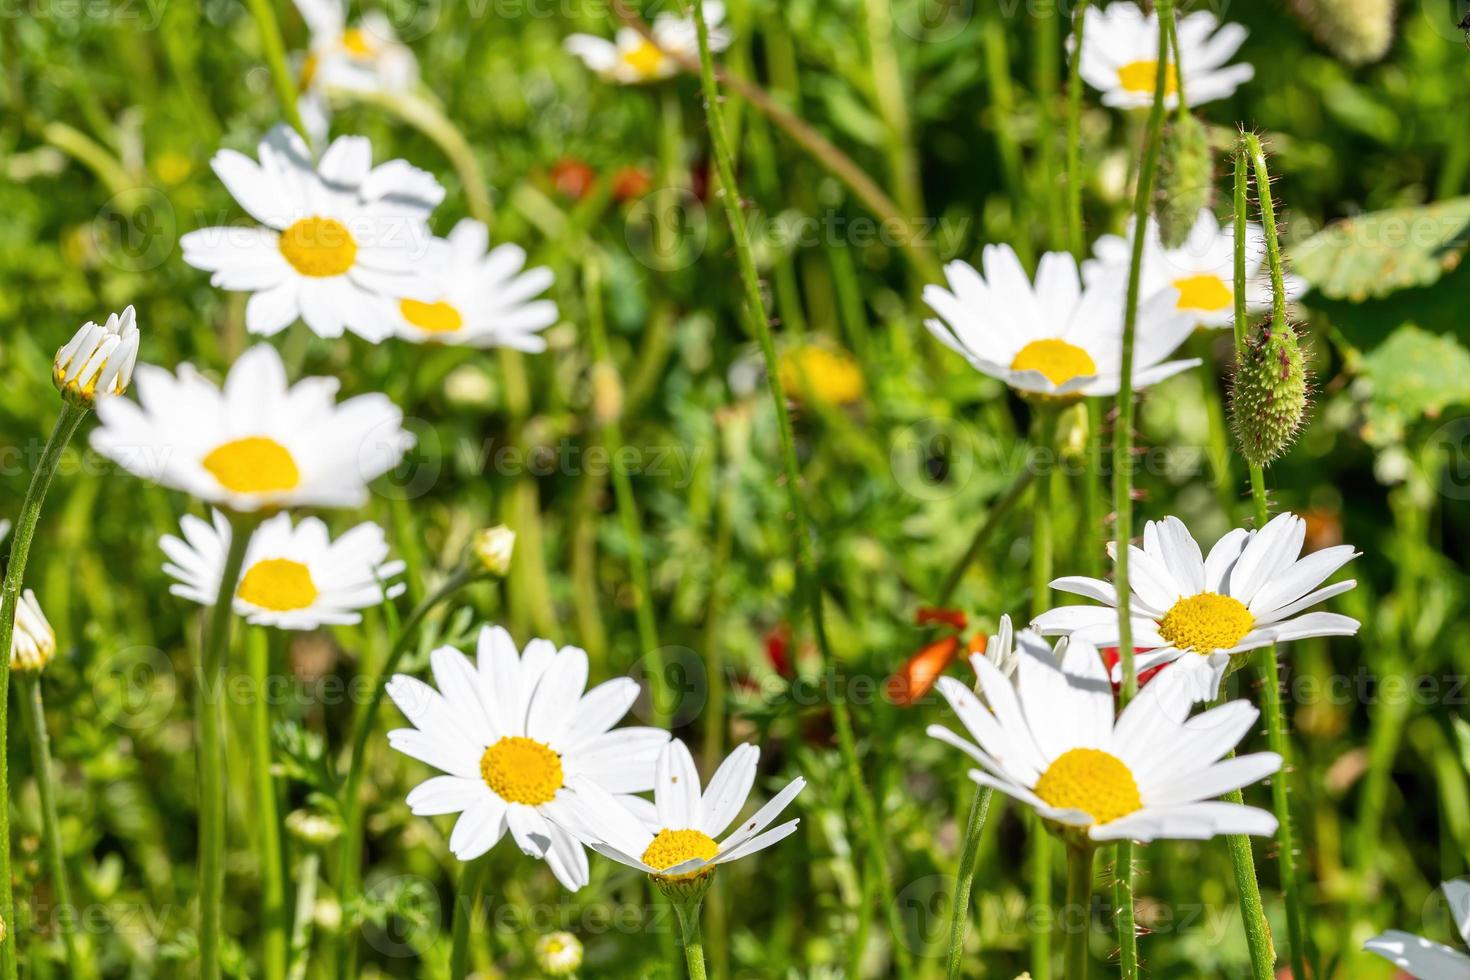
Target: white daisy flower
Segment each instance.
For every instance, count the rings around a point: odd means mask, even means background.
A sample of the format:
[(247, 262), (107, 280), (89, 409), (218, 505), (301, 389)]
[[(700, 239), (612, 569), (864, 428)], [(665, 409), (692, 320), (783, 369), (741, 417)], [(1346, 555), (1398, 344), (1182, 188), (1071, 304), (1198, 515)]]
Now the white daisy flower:
[[(929, 284), (922, 298), (940, 316), (925, 323), (934, 336), (983, 372), (1026, 394), (1071, 400), (1087, 395), (1115, 395), (1121, 382), (1121, 346), (1128, 272), (1110, 269), (1081, 288), (1076, 261), (1068, 253), (1047, 253), (1040, 259), (1034, 287), (1010, 245), (988, 245), (983, 252), (984, 275), (963, 261), (952, 261), (945, 268), (949, 289)], [(1198, 359), (1166, 361), (1192, 330), (1192, 322), (1176, 310), (1177, 296), (1172, 287), (1141, 298), (1135, 334), (1133, 386), (1138, 390), (1199, 364)]]
[[(1321, 583), (1360, 553), (1348, 545), (1329, 547), (1302, 557), (1306, 520), (1285, 512), (1258, 530), (1234, 529), (1219, 540), (1206, 558), (1184, 524), (1175, 517), (1145, 524), (1143, 549), (1130, 545), (1129, 570), (1133, 646), (1150, 649), (1134, 658), (1137, 671), (1180, 659), (1197, 701), (1215, 697), (1231, 655), (1298, 638), (1355, 634), (1361, 623), (1345, 615), (1303, 611), (1356, 586), (1353, 579), (1321, 587)], [(1050, 587), (1103, 602), (1103, 606), (1067, 605), (1041, 614), (1032, 625), (1045, 635), (1070, 635), (1100, 647), (1120, 645), (1115, 586), (1102, 580), (1078, 576), (1055, 579)], [(1121, 678), (1121, 666), (1114, 668), (1115, 680)]]
[[(366, 521), (332, 540), (323, 521), (308, 517), (293, 526), (290, 515), (282, 513), (263, 522), (249, 540), (233, 610), (252, 624), (290, 630), (311, 630), (327, 625), (352, 625), (361, 621), (360, 611), (402, 594), (406, 586), (387, 582), (405, 569), (402, 561), (387, 562), (389, 549), (381, 527)], [(169, 592), (206, 606), (215, 603), (231, 538), (231, 526), (225, 515), (215, 510), (212, 524), (188, 514), (181, 521), (182, 538), (166, 534), (159, 543), (169, 560), (163, 570), (175, 580)]]
[[(699, 54), (696, 27), (692, 18), (664, 12), (656, 17), (651, 28), (654, 42), (629, 27), (620, 28), (614, 41), (587, 34), (572, 34), (564, 40), (565, 49), (580, 58), (586, 66), (608, 80), (622, 84), (640, 84), (672, 77), (682, 70), (677, 58), (697, 58)], [(731, 42), (730, 32), (722, 26), (725, 11), (724, 4), (718, 0), (708, 0), (704, 6), (711, 52), (724, 51)]]
[(534, 948), (534, 956), (537, 966), (542, 972), (554, 977), (571, 976), (581, 967), (583, 960), (583, 945), (574, 934), (564, 931), (557, 931), (541, 936), (537, 941)]
[(1014, 684), (986, 660), (977, 663), (984, 700), (954, 678), (942, 678), (940, 688), (977, 745), (939, 724), (928, 727), (929, 735), (964, 751), (982, 767), (969, 771), (970, 778), (1028, 804), (1046, 819), (1087, 834), (1093, 840), (1203, 839), (1230, 833), (1268, 835), (1276, 831), (1276, 818), (1263, 810), (1213, 799), (1266, 777), (1280, 769), (1281, 757), (1269, 752), (1224, 759), (1257, 720), (1258, 710), (1246, 701), (1236, 701), (1189, 718), (1189, 686), (1169, 680), (1180, 668), (1168, 668), (1115, 718), (1114, 695), (1099, 654), (1091, 644), (1077, 640), (1061, 642), (1055, 653), (1035, 634), (1020, 634), (1018, 682)]
[(351, 93), (394, 93), (411, 90), (418, 82), (418, 64), (412, 51), (398, 39), (391, 22), (383, 13), (376, 11), (365, 12), (357, 26), (347, 27), (346, 3), (336, 0), (294, 0), (310, 31), (309, 49), (300, 69), (300, 99), (298, 107), (313, 140), (325, 139), (330, 123), (330, 94), (333, 90)]
[[(1142, 291), (1146, 294), (1171, 286), (1178, 292), (1177, 310), (1192, 317), (1195, 323), (1213, 327), (1232, 326), (1234, 321), (1234, 229), (1232, 224), (1221, 225), (1211, 210), (1202, 209), (1185, 242), (1177, 248), (1165, 249), (1160, 239), (1156, 221), (1148, 219), (1142, 271)], [(1272, 307), (1273, 292), (1266, 264), (1266, 248), (1263, 226), (1253, 222), (1247, 225), (1246, 247), (1247, 311), (1252, 314), (1263, 313)], [(1083, 279), (1088, 282), (1115, 267), (1127, 268), (1131, 261), (1131, 236), (1103, 235), (1094, 245), (1094, 258), (1083, 264)], [(1288, 302), (1297, 299), (1306, 291), (1307, 283), (1298, 277), (1289, 275), (1284, 280)]]
[(103, 326), (90, 320), (80, 328), (69, 342), (58, 350), (53, 360), (53, 382), (66, 398), (87, 406), (93, 405), (98, 394), (112, 395), (125, 393), (130, 383), (137, 357), (140, 339), (134, 307), (130, 305), (120, 314), (111, 314)]
[(388, 301), (396, 335), (410, 341), (486, 347), (499, 346), (537, 354), (547, 347), (539, 332), (557, 321), (559, 313), (553, 300), (535, 298), (551, 285), (555, 276), (548, 267), (525, 269), (526, 251), (516, 244), (503, 244), (489, 250), (489, 230), (477, 220), (462, 219), (445, 239), (435, 239), (426, 266), (438, 290), (431, 301), (404, 298)]
[(238, 513), (292, 506), (360, 507), (368, 498), (367, 484), (394, 466), (413, 443), (413, 436), (402, 429), (402, 412), (384, 395), (372, 392), (336, 403), (338, 383), (334, 378), (307, 378), (289, 387), (279, 353), (262, 343), (245, 352), (230, 369), (221, 390), (186, 363), (176, 376), (158, 367), (144, 364), (136, 369), (139, 403), (123, 398), (107, 398), (96, 405), (100, 426), (91, 433), (92, 448), (137, 475)]
[(197, 229), (181, 237), (186, 263), (210, 272), (213, 286), (252, 293), (246, 309), (246, 327), (253, 334), (274, 335), (299, 318), (319, 337), (340, 337), (346, 329), (374, 343), (393, 332), (381, 297), (432, 299), (433, 288), (423, 272), (432, 237), (425, 220), (445, 193), (434, 177), (398, 159), (373, 167), (371, 143), (361, 136), (335, 139), (316, 165), (302, 137), (287, 126), (276, 126), (259, 145), (259, 163), (234, 150), (220, 150), (210, 163), (240, 206), (265, 227), (226, 226)]
[(422, 782), (406, 798), (412, 812), (424, 816), (460, 813), (449, 840), (449, 849), (464, 862), (488, 852), (508, 830), (523, 853), (545, 860), (558, 880), (569, 890), (581, 889), (589, 879), (584, 847), (565, 829), (565, 811), (591, 788), (625, 806), (649, 806), (631, 795), (653, 787), (657, 757), (670, 736), (665, 731), (640, 726), (611, 730), (636, 701), (640, 687), (630, 678), (616, 678), (585, 692), (589, 667), (586, 653), (577, 647), (556, 648), (549, 640), (533, 639), (519, 655), (511, 636), (501, 627), (485, 627), (478, 636), (477, 665), (451, 646), (433, 651), (431, 665), (438, 689), (406, 675), (395, 675), (386, 691), (415, 727), (389, 732), (392, 748), (447, 773)]
[[(1158, 70), (1159, 22), (1156, 11), (1146, 15), (1132, 2), (1116, 2), (1088, 13), (1079, 70), (1083, 80), (1102, 93), (1102, 102), (1115, 108), (1135, 108), (1152, 106)], [(1201, 9), (1176, 20), (1184, 94), (1190, 105), (1199, 105), (1229, 96), (1255, 74), (1250, 64), (1226, 65), (1248, 35), (1246, 29), (1236, 23), (1221, 25), (1213, 13)], [(1165, 105), (1172, 109), (1178, 105), (1179, 67), (1171, 62), (1166, 74)], [(1069, 38), (1069, 51), (1076, 43)]]
[(40, 606), (32, 589), (25, 589), (17, 603), (10, 648), (10, 664), (12, 671), (41, 671), (57, 651), (57, 640), (53, 629)]
[(760, 753), (756, 745), (741, 745), (726, 758), (703, 791), (695, 763), (686, 745), (676, 738), (668, 743), (658, 760), (654, 807), (621, 805), (593, 786), (582, 793), (569, 826), (602, 855), (662, 880), (690, 879), (721, 865), (768, 848), (793, 833), (801, 822), (797, 818), (767, 829), (806, 785), (804, 778), (794, 779), (722, 841), (716, 842), (744, 808), (754, 783)]
[[(1470, 980), (1470, 956), (1439, 943), (1402, 931), (1390, 930), (1366, 942), (1364, 948), (1392, 962), (1418, 980)], [(1470, 878), (1443, 882), (1442, 887), (1457, 929), (1466, 943), (1470, 943)]]

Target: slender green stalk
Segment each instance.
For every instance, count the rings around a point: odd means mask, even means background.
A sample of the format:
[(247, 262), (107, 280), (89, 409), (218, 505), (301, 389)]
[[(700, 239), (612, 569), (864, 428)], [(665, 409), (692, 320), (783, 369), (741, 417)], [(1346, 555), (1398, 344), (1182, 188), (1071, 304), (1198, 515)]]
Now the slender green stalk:
[(33, 474), (15, 524), (4, 580), (0, 588), (0, 674), (0, 925), (5, 925), (3, 945), (0, 949), (0, 967), (6, 980), (15, 980), (17, 975), (16, 926), (11, 870), (8, 753), (8, 693), (10, 674), (10, 653), (16, 612), (29, 553), (45, 497), (63, 452), (86, 413), (86, 409), (65, 401)]
[(451, 980), (464, 980), (468, 975), (469, 951), (469, 940), (475, 913), (489, 866), (489, 856), (485, 855), (466, 864), (462, 868), (453, 911), (450, 969)]
[(1053, 247), (1058, 247), (1066, 237), (1065, 188), (1059, 194), (1056, 145), (1056, 114), (1060, 10), (1054, 4), (1049, 8), (1043, 4), (1035, 13), (1032, 35), (1033, 45), (1033, 84), (1038, 106), (1038, 140), (1041, 174), (1045, 191), (1045, 209), (1048, 239)]
[[(1033, 502), (1033, 523), (1031, 564), (1032, 580), (1032, 614), (1034, 618), (1047, 611), (1050, 605), (1053, 556), (1053, 531), (1052, 492), (1055, 480), (1056, 438), (1058, 411), (1056, 407), (1037, 403), (1034, 416), (1033, 469), (1037, 471)], [(1031, 887), (1030, 899), (1033, 909), (1049, 908), (1052, 901), (1053, 859), (1053, 841), (1037, 817), (1028, 817)], [(1050, 980), (1052, 973), (1052, 938), (1048, 930), (1036, 929), (1032, 931), (1030, 968), (1034, 980)]]
[(284, 865), (277, 791), (272, 771), (271, 708), (268, 698), (272, 636), (265, 628), (250, 630), (248, 649), (248, 665), (252, 691), (250, 734), (254, 788), (254, 824), (257, 828), (262, 887), (262, 931), (261, 970), (266, 980), (283, 980), (287, 969), (288, 943)]
[[(1066, 902), (1061, 919), (1065, 935), (1065, 980), (1086, 980), (1089, 962), (1089, 941), (1091, 929), (1091, 913), (1094, 878), (1093, 868), (1095, 847), (1090, 844), (1069, 844), (1067, 848), (1067, 883)], [(1074, 923), (1071, 918), (1075, 913), (1079, 919)]]
[(924, 214), (924, 202), (917, 158), (913, 146), (906, 86), (893, 43), (892, 11), (888, 0), (865, 0), (864, 5), (868, 50), (875, 101), (886, 126), (885, 141), (893, 183), (894, 196), (907, 216), (914, 217)]
[(701, 909), (701, 901), (684, 902), (674, 901), (673, 906), (680, 924), (682, 941), (690, 980), (706, 980), (707, 976), (700, 921)]
[(947, 978), (955, 980), (961, 975), (965, 937), (969, 919), (969, 908), (982, 832), (986, 822), (993, 794), (991, 787), (978, 787), (973, 797), (966, 822), (963, 848), (958, 865), (955, 892), (952, 905), (947, 964)]
[(982, 21), (982, 39), (993, 123), (1006, 186), (1009, 190), (1014, 211), (1011, 223), (1014, 229), (1013, 244), (1022, 263), (1029, 267), (1032, 263), (1034, 249), (1029, 227), (1030, 204), (1025, 183), (1025, 172), (1019, 141), (1013, 127), (1015, 108), (1014, 86), (1009, 67), (1010, 61), (1006, 26), (1000, 20), (999, 9), (995, 8)]
[(200, 977), (204, 980), (220, 980), (227, 798), (225, 743), (226, 707), (226, 665), (234, 598), (250, 539), (261, 519), (255, 514), (231, 514), (231, 539), (214, 605), (210, 613), (196, 676), (198, 702), (196, 709), (199, 748), (200, 814), (199, 846), (200, 878)]
[(298, 90), (296, 82), (290, 70), (278, 21), (271, 0), (245, 0), (256, 23), (267, 63), (281, 106), (282, 113), (287, 122), (304, 137), (308, 136), (298, 108)]
[(295, 913), (291, 941), (291, 952), (292, 962), (287, 980), (306, 980), (307, 971), (310, 961), (312, 926), (315, 919), (316, 894), (319, 881), (321, 856), (313, 849), (303, 857), (296, 873), (298, 883), (295, 899)]
[(18, 677), (17, 703), (28, 735), (42, 813), (43, 840), (48, 871), (54, 892), (58, 918), (57, 927), (62, 939), (70, 976), (79, 980), (93, 975), (81, 952), (82, 941), (75, 909), (72, 903), (56, 798), (49, 736), (46, 726), (40, 672), (23, 672)]
[(1080, 76), (1081, 51), (1083, 46), (1088, 0), (1076, 0), (1073, 8), (1072, 51), (1068, 71), (1066, 143), (1066, 184), (1068, 247), (1079, 261), (1083, 258), (1086, 247), (1083, 219), (1082, 184), (1080, 161), (1080, 123), (1082, 100), (1082, 86)]

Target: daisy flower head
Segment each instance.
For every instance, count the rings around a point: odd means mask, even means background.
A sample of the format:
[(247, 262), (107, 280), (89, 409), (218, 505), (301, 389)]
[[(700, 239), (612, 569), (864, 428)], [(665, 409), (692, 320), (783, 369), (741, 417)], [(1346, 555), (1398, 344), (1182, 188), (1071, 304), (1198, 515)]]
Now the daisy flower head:
[(309, 49), (300, 68), (301, 114), (314, 140), (325, 138), (330, 122), (329, 94), (333, 91), (370, 94), (402, 92), (412, 89), (418, 80), (418, 65), (412, 50), (399, 40), (390, 20), (380, 11), (365, 12), (356, 26), (348, 27), (346, 4), (340, 0), (294, 0), (310, 32)]
[(53, 629), (41, 608), (33, 590), (26, 588), (17, 602), (9, 655), (11, 670), (35, 672), (42, 670), (57, 651), (57, 640)]
[[(1156, 12), (1145, 13), (1133, 2), (1114, 2), (1088, 13), (1079, 69), (1082, 78), (1102, 95), (1103, 104), (1118, 108), (1143, 108), (1153, 104), (1158, 72), (1159, 20)], [(1227, 64), (1245, 40), (1248, 31), (1236, 23), (1221, 25), (1212, 12), (1201, 9), (1177, 19), (1180, 66), (1170, 62), (1165, 75), (1165, 106), (1172, 109), (1178, 105), (1180, 84), (1190, 105), (1199, 105), (1229, 96), (1255, 74), (1251, 64)], [(1069, 50), (1075, 48), (1075, 41), (1069, 37)]]
[[(929, 284), (922, 296), (939, 317), (925, 322), (936, 338), (985, 374), (1002, 381), (1024, 395), (1054, 402), (1116, 394), (1121, 381), (1121, 348), (1128, 270), (1109, 269), (1082, 288), (1075, 259), (1067, 253), (1047, 253), (1041, 258), (1033, 286), (1013, 249), (1007, 245), (988, 245), (982, 255), (983, 272), (960, 260), (945, 266), (948, 288)], [(1140, 389), (1199, 364), (1198, 359), (1166, 361), (1193, 328), (1188, 318), (1177, 313), (1177, 295), (1171, 287), (1143, 297), (1138, 310), (1133, 371), (1133, 388)]]
[[(1364, 948), (1392, 962), (1418, 980), (1465, 980), (1470, 977), (1470, 956), (1442, 944), (1400, 930), (1390, 930), (1366, 942)], [(1470, 878), (1443, 882), (1442, 888), (1456, 927), (1465, 942), (1470, 945)]]
[[(382, 529), (372, 521), (359, 524), (333, 540), (323, 521), (308, 517), (293, 525), (290, 515), (283, 513), (264, 521), (250, 539), (233, 605), (236, 613), (255, 625), (290, 630), (309, 630), (328, 625), (352, 625), (361, 621), (360, 610), (402, 595), (405, 585), (388, 581), (405, 569), (402, 561), (387, 562), (389, 549)], [(182, 538), (166, 534), (159, 542), (168, 560), (163, 569), (174, 581), (170, 593), (204, 605), (213, 605), (218, 594), (232, 532), (227, 516), (215, 510), (212, 524), (188, 514), (181, 521)]]
[[(697, 29), (693, 19), (666, 12), (658, 15), (651, 26), (652, 41), (631, 27), (621, 27), (613, 41), (587, 34), (574, 34), (567, 37), (564, 44), (566, 50), (580, 58), (587, 67), (607, 80), (620, 84), (641, 84), (667, 79), (683, 70), (678, 60), (698, 58)], [(730, 31), (723, 26), (725, 8), (721, 0), (709, 0), (703, 8), (709, 29), (709, 44), (712, 52), (724, 51), (732, 41)]]
[(92, 448), (136, 475), (237, 513), (294, 506), (358, 507), (368, 500), (368, 483), (395, 466), (415, 441), (402, 427), (402, 412), (382, 393), (363, 394), (337, 403), (338, 380), (314, 376), (289, 386), (279, 353), (264, 343), (247, 350), (231, 367), (222, 387), (217, 387), (188, 364), (181, 365), (177, 375), (146, 363), (136, 370), (139, 401), (109, 397), (96, 405), (100, 426), (91, 433)]
[(434, 289), (424, 270), (432, 236), (425, 221), (445, 193), (434, 177), (398, 159), (373, 167), (371, 143), (364, 137), (342, 137), (332, 142), (316, 164), (301, 136), (288, 126), (275, 126), (258, 146), (258, 161), (234, 150), (220, 150), (211, 161), (213, 169), (242, 208), (261, 225), (257, 227), (223, 226), (194, 230), (181, 237), (185, 262), (210, 273), (213, 286), (252, 294), (246, 308), (246, 328), (253, 334), (273, 336), (300, 318), (318, 336), (335, 339), (348, 330), (373, 343), (387, 337), (394, 329), (382, 298), (432, 300)]
[(520, 246), (506, 243), (490, 249), (488, 228), (476, 220), (462, 219), (445, 239), (434, 239), (426, 267), (435, 286), (433, 299), (398, 298), (387, 301), (396, 336), (415, 342), (473, 346), (482, 348), (498, 346), (535, 354), (545, 350), (546, 342), (538, 333), (559, 319), (555, 302), (537, 297), (553, 283), (553, 272), (545, 267), (526, 269), (526, 253)]
[(969, 777), (1029, 805), (1065, 834), (1100, 840), (1204, 839), (1229, 833), (1273, 834), (1277, 820), (1264, 810), (1214, 799), (1270, 775), (1280, 769), (1281, 757), (1270, 752), (1225, 759), (1258, 718), (1258, 709), (1244, 701), (1231, 702), (1189, 719), (1189, 685), (1166, 682), (1173, 666), (1117, 714), (1106, 670), (1095, 647), (1082, 640), (1062, 641), (1054, 652), (1036, 634), (1025, 632), (1018, 636), (1019, 667), (1015, 684), (984, 659), (976, 663), (983, 698), (953, 678), (941, 679), (940, 688), (974, 742), (941, 725), (930, 725), (929, 735), (963, 751), (980, 765)]
[[(1172, 286), (1177, 292), (1176, 309), (1196, 323), (1211, 327), (1228, 327), (1234, 323), (1234, 227), (1229, 224), (1222, 226), (1211, 210), (1202, 208), (1183, 245), (1170, 250), (1161, 243), (1157, 221), (1148, 218), (1142, 272), (1142, 290), (1145, 294)], [(1262, 226), (1251, 221), (1246, 228), (1246, 304), (1248, 313), (1262, 313), (1272, 308), (1273, 296), (1269, 273), (1265, 266), (1266, 248)], [(1131, 236), (1104, 235), (1094, 244), (1094, 258), (1083, 264), (1084, 281), (1106, 275), (1109, 269), (1127, 268), (1131, 260)], [(1289, 274), (1285, 279), (1287, 301), (1295, 300), (1307, 290), (1305, 281)]]
[[(1130, 611), (1134, 647), (1150, 649), (1134, 659), (1138, 671), (1180, 660), (1181, 678), (1188, 680), (1196, 701), (1215, 697), (1232, 655), (1275, 643), (1308, 637), (1354, 635), (1361, 623), (1341, 614), (1304, 611), (1355, 586), (1354, 579), (1323, 586), (1323, 582), (1360, 553), (1349, 545), (1332, 546), (1301, 557), (1307, 522), (1291, 513), (1282, 513), (1258, 530), (1234, 529), (1219, 540), (1206, 557), (1184, 524), (1175, 517), (1145, 524), (1142, 548), (1129, 545)], [(1063, 606), (1041, 614), (1032, 625), (1045, 635), (1068, 635), (1098, 646), (1118, 646), (1117, 592), (1110, 582), (1079, 576), (1059, 578), (1051, 583), (1052, 588), (1093, 599), (1104, 604)]]
[(695, 763), (686, 745), (676, 738), (666, 745), (658, 758), (653, 807), (640, 800), (631, 807), (610, 798), (596, 786), (581, 794), (574, 817), (579, 834), (598, 852), (622, 864), (650, 875), (661, 885), (707, 879), (715, 867), (748, 856), (778, 843), (798, 829), (799, 818), (769, 827), (805, 786), (805, 780), (798, 776), (722, 840), (718, 840), (743, 809), (754, 785), (760, 752), (753, 744), (740, 745), (725, 759), (703, 791)]
[(629, 677), (613, 679), (586, 691), (589, 663), (584, 650), (535, 638), (520, 653), (503, 627), (484, 627), (479, 636), (475, 663), (453, 647), (441, 647), (431, 653), (431, 667), (437, 688), (411, 677), (396, 674), (386, 691), (413, 726), (388, 733), (392, 748), (444, 772), (421, 783), (406, 798), (412, 812), (422, 816), (460, 814), (449, 839), (449, 849), (464, 862), (488, 852), (508, 831), (525, 854), (545, 861), (561, 884), (573, 892), (588, 883), (588, 865), (583, 845), (565, 829), (568, 811), (584, 791), (595, 790), (604, 797), (624, 802), (653, 787), (658, 756), (670, 736), (664, 730), (642, 727), (613, 728), (638, 699), (639, 685)]
[(140, 339), (134, 307), (129, 306), (120, 314), (111, 314), (103, 326), (90, 320), (80, 328), (69, 342), (58, 350), (53, 361), (53, 382), (66, 399), (82, 406), (91, 407), (99, 395), (123, 394), (129, 386), (137, 357)]

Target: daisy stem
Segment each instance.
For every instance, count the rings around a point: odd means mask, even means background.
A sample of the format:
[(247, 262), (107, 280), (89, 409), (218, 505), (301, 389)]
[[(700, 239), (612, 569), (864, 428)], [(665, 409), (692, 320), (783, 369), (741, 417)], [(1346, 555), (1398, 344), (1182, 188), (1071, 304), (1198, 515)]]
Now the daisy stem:
[(69, 883), (55, 793), (49, 735), (46, 728), (44, 703), (39, 672), (24, 672), (18, 676), (18, 706), (29, 737), (33, 766), (41, 807), (44, 849), (58, 914), (57, 928), (64, 945), (69, 975), (80, 980), (93, 974), (83, 965), (76, 911), (71, 901)]
[(1082, 188), (1080, 164), (1080, 121), (1082, 101), (1082, 86), (1080, 78), (1080, 65), (1088, 0), (1076, 0), (1073, 9), (1073, 54), (1069, 61), (1067, 90), (1066, 151), (1066, 188), (1068, 248), (1080, 262), (1085, 256), (1085, 235), (1083, 221)]
[[(1065, 980), (1086, 980), (1089, 960), (1089, 945), (1094, 877), (1094, 863), (1095, 847), (1089, 843), (1078, 844), (1069, 843), (1067, 850), (1067, 893), (1061, 921), (1065, 935)], [(1074, 923), (1072, 915), (1079, 917)]]
[[(1031, 604), (1033, 619), (1048, 610), (1050, 602), (1053, 555), (1053, 530), (1052, 495), (1055, 473), (1056, 435), (1059, 411), (1054, 405), (1036, 404), (1033, 421), (1034, 429), (1031, 468), (1037, 473), (1033, 498), (1032, 552), (1030, 558), (1032, 585)], [(1041, 825), (1040, 819), (1033, 816), (1029, 819), (1031, 906), (1039, 909), (1051, 907), (1054, 857), (1051, 837)], [(1052, 936), (1048, 930), (1036, 929), (1032, 931), (1031, 972), (1035, 980), (1050, 980), (1052, 973)]]
[(250, 733), (253, 762), (255, 820), (251, 821), (257, 825), (262, 894), (262, 922), (261, 973), (266, 980), (283, 980), (287, 969), (288, 949), (284, 863), (278, 805), (278, 795), (272, 771), (271, 705), (268, 698), (272, 635), (266, 628), (251, 629), (248, 641), (248, 663), (253, 697), (250, 719)]
[(471, 928), (489, 866), (488, 854), (463, 865), (458, 886), (453, 914), (452, 936), (449, 974), (452, 980), (463, 980), (468, 974), (469, 950), (469, 939)]
[[(880, 890), (895, 940), (904, 933), (901, 915), (891, 879), (880, 811), (870, 787), (865, 783), (856, 748), (851, 715), (844, 695), (835, 690), (835, 667), (825, 626), (820, 583), (791, 420), (782, 388), (777, 355), (735, 174), (733, 152), (724, 121), (721, 96), (716, 79), (703, 0), (691, 0), (699, 51), (699, 71), (705, 111), (719, 182), (716, 192), (730, 227), (745, 297), (744, 312), (750, 328), (758, 339), (765, 365), (768, 388), (777, 420), (784, 481), (789, 500), (798, 573), (797, 593), (809, 606), (813, 630), (828, 679), (828, 695), (840, 753), (850, 780), (879, 879)], [(900, 977), (908, 977), (912, 970), (911, 954), (901, 942), (895, 942), (894, 951)]]
[(680, 923), (684, 951), (690, 980), (706, 980), (706, 969), (700, 921), (702, 902), (697, 900), (690, 901), (674, 901), (673, 905)]
[(1060, 45), (1058, 24), (1062, 15), (1059, 5), (1042, 5), (1034, 13), (1033, 48), (1032, 57), (1033, 77), (1032, 82), (1036, 95), (1038, 111), (1038, 138), (1041, 175), (1046, 189), (1045, 214), (1049, 242), (1052, 247), (1059, 247), (1066, 237), (1066, 220), (1064, 208), (1066, 189), (1058, 187), (1057, 155), (1056, 150), (1057, 50)]
[(965, 936), (969, 920), (969, 908), (982, 832), (987, 819), (993, 793), (990, 787), (977, 786), (967, 817), (963, 847), (957, 871), (955, 894), (952, 907), (947, 965), (947, 978), (955, 980), (961, 973)]
[(277, 17), (271, 0), (246, 0), (252, 16), (256, 22), (268, 67), (280, 102), (284, 118), (304, 138), (308, 138), (298, 107), (298, 88), (289, 67)]
[(201, 980), (221, 980), (220, 958), (225, 861), (227, 802), (225, 743), (226, 664), (233, 604), (249, 542), (261, 518), (255, 514), (230, 514), (231, 537), (214, 605), (210, 612), (196, 676), (197, 695), (196, 718), (198, 744), (199, 798), (200, 927), (199, 944)]
[(63, 452), (88, 410), (64, 400), (63, 406), (36, 467), (15, 523), (8, 563), (0, 593), (0, 690), (0, 925), (4, 926), (3, 944), (0, 948), (0, 968), (6, 980), (15, 980), (17, 975), (16, 928), (11, 870), (8, 764), (8, 692), (10, 673), (9, 657), (17, 608), (29, 552), (45, 497)]

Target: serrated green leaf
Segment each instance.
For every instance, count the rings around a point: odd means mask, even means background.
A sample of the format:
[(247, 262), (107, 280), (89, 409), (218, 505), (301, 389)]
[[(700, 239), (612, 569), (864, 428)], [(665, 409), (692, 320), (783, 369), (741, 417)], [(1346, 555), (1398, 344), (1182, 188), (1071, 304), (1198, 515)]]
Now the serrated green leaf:
[(1294, 271), (1328, 298), (1357, 302), (1382, 297), (1402, 289), (1428, 286), (1459, 265), (1470, 242), (1470, 197), (1460, 197), (1421, 207), (1407, 207), (1369, 213), (1334, 223), (1290, 251)]
[(1429, 333), (1411, 323), (1400, 327), (1363, 361), (1363, 374), (1370, 384), (1365, 437), (1375, 444), (1401, 440), (1405, 430), (1420, 419), (1437, 417), (1445, 408), (1458, 404), (1470, 404), (1470, 352), (1453, 338)]

